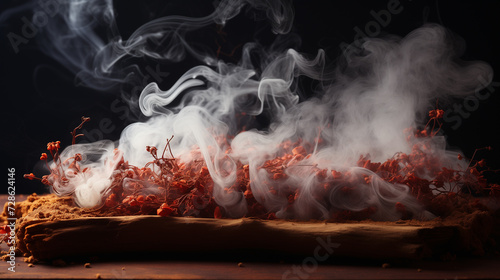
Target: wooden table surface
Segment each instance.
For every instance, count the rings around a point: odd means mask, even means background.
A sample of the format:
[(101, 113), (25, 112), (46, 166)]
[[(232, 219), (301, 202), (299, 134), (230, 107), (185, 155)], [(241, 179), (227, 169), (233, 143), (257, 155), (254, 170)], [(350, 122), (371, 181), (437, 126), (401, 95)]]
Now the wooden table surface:
[[(500, 256), (486, 258), (460, 259), (446, 262), (440, 261), (429, 261), (407, 262), (396, 264), (392, 263), (389, 268), (383, 268), (383, 261), (366, 263), (353, 260), (348, 261), (332, 259), (311, 263), (311, 257), (307, 258), (283, 261), (265, 261), (254, 259), (245, 260), (242, 265), (238, 265), (241, 259), (224, 258), (224, 260), (217, 260), (209, 256), (204, 260), (190, 260), (184, 256), (181, 260), (171, 256), (168, 260), (153, 260), (146, 255), (137, 254), (126, 260), (96, 260), (90, 263), (90, 267), (86, 268), (83, 262), (68, 264), (62, 268), (47, 264), (36, 264), (30, 268), (22, 256), (16, 258), (16, 272), (8, 271), (9, 264), (5, 262), (0, 262), (0, 279), (95, 279), (99, 278), (104, 279), (336, 279), (439, 279), (493, 279), (500, 279)], [(18, 196), (16, 200), (21, 201), (27, 196)], [(5, 200), (5, 196), (0, 196), (0, 204)], [(2, 244), (2, 250), (7, 250), (6, 245)]]
[(0, 263), (0, 279), (96, 279), (98, 274), (103, 279), (469, 279), (500, 278), (500, 257), (484, 260), (477, 259), (457, 260), (450, 262), (422, 262), (384, 268), (380, 265), (336, 264), (332, 262), (325, 264), (321, 264), (316, 267), (312, 266), (303, 267), (300, 262), (294, 263), (245, 262), (241, 268), (236, 262), (222, 261), (140, 261), (138, 256), (138, 261), (116, 262), (111, 261), (91, 263), (91, 268), (86, 268), (83, 263), (74, 264), (63, 267), (56, 267), (49, 265), (36, 264), (32, 268), (20, 260), (17, 263), (16, 272), (7, 271), (8, 263)]

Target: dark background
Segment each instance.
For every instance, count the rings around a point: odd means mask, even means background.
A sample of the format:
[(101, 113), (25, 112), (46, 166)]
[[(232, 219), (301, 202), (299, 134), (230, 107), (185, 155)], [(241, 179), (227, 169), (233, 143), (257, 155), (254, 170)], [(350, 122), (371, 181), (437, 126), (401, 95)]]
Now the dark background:
[[(167, 89), (188, 69), (201, 63), (189, 58), (181, 63), (158, 63), (145, 59), (138, 62), (142, 69), (148, 65), (162, 71), (161, 81), (152, 77), (142, 79), (135, 85), (122, 85), (102, 93), (76, 84), (78, 80), (66, 68), (45, 55), (37, 48), (36, 39), (31, 39), (28, 44), (22, 44), (18, 53), (14, 52), (6, 35), (10, 32), (20, 33), (23, 24), (21, 17), (31, 15), (30, 11), (20, 11), (0, 21), (0, 78), (2, 135), (0, 145), (0, 156), (3, 172), (7, 173), (7, 168), (16, 168), (16, 193), (48, 192), (40, 182), (24, 180), (21, 174), (33, 172), (43, 174), (38, 158), (45, 150), (47, 142), (59, 140), (66, 144), (71, 142), (70, 131), (79, 124), (81, 115), (90, 116), (93, 120), (85, 126), (88, 138), (81, 141), (93, 141), (101, 138), (117, 140), (122, 129), (128, 124), (141, 118), (134, 114), (134, 107), (128, 107), (120, 97), (124, 92), (133, 97), (139, 94), (138, 89), (152, 81), (159, 82), (161, 89)], [(382, 29), (380, 36), (388, 33), (403, 36), (425, 23), (439, 23), (462, 37), (466, 43), (466, 49), (462, 58), (466, 60), (482, 60), (488, 62), (497, 73), (500, 69), (499, 45), (500, 25), (496, 1), (418, 1), (400, 0), (403, 12), (392, 16), (390, 23)], [(302, 42), (299, 52), (315, 55), (320, 47), (325, 50), (330, 61), (333, 65), (341, 54), (340, 43), (352, 43), (355, 35), (354, 27), (364, 28), (367, 23), (374, 20), (370, 12), (386, 9), (388, 1), (303, 1), (293, 1), (295, 9), (295, 21), (293, 31), (301, 36)], [(491, 95), (486, 100), (480, 101), (478, 109), (472, 112), (468, 118), (463, 118), (460, 126), (454, 130), (453, 123), (445, 123), (443, 129), (451, 149), (461, 150), (469, 158), (477, 147), (491, 146), (495, 149), (490, 152), (481, 152), (478, 156), (486, 159), (494, 170), (500, 168), (498, 159), (500, 147), (500, 109), (500, 86), (490, 89)], [(213, 2), (204, 0), (196, 1), (179, 0), (175, 1), (115, 1), (118, 27), (124, 39), (141, 25), (155, 18), (175, 14), (194, 17), (207, 16), (213, 9)], [(227, 34), (221, 50), (227, 54), (236, 48), (236, 52), (231, 56), (222, 53), (221, 57), (230, 62), (239, 60), (238, 44), (250, 41), (270, 42), (273, 37), (265, 21), (255, 23), (252, 18), (259, 14), (243, 13), (227, 23), (223, 30)], [(204, 34), (207, 46), (215, 51), (221, 38), (214, 23), (213, 28), (208, 28)], [(3, 0), (0, 4), (0, 13), (21, 6), (28, 1)], [(490, 176), (490, 180), (499, 182), (497, 176)], [(7, 187), (0, 189), (0, 193), (6, 193)], [(455, 100), (456, 104), (463, 104), (462, 100)], [(500, 82), (496, 75), (493, 80)]]

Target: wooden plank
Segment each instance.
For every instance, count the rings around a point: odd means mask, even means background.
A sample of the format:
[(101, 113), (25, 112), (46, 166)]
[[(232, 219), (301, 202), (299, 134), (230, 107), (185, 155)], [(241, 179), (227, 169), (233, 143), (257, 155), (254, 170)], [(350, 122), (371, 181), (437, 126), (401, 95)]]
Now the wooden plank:
[(459, 237), (459, 228), (451, 226), (428, 226), (388, 225), (364, 223), (348, 223), (344, 224), (317, 222), (294, 222), (279, 220), (237, 219), (216, 219), (145, 216), (125, 216), (121, 217), (101, 217), (51, 221), (43, 221), (23, 227), (24, 233), (21, 242), (33, 257), (39, 260), (115, 254), (119, 255), (138, 253), (161, 253), (165, 254), (180, 253), (227, 252), (242, 250), (265, 252), (276, 252), (320, 258), (333, 257), (349, 257), (375, 259), (419, 259), (431, 256), (453, 247)]

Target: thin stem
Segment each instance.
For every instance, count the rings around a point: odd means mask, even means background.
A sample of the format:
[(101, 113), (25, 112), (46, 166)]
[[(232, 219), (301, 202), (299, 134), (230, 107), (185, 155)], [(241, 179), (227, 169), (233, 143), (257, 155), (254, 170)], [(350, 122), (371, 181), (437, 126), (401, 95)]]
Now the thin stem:
[(475, 156), (478, 151), (486, 149), (490, 149), (490, 147), (482, 147), (484, 148), (479, 148), (475, 149), (475, 150), (466, 169), (467, 170), (469, 169), (473, 161)]
[(83, 136), (83, 134), (76, 134), (76, 131), (82, 128), (83, 124), (91, 120), (90, 119), (89, 117), (84, 117), (84, 116), (81, 118), (82, 122), (76, 127), (75, 127), (71, 133), (72, 137), (72, 145), (75, 145), (77, 136), (78, 137)]
[(174, 136), (172, 135), (170, 139), (167, 139), (167, 144), (166, 144), (162, 154), (162, 158), (164, 158), (164, 155), (166, 151), (167, 147), (168, 147), (170, 154), (172, 158), (176, 158), (173, 155), (173, 154), (170, 147), (170, 142), (173, 138)]

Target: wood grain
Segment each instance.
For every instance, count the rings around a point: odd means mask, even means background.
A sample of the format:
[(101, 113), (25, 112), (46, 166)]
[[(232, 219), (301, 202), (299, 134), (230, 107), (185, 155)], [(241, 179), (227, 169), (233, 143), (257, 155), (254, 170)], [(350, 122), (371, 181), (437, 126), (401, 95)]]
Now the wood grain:
[(441, 253), (456, 245), (459, 235), (459, 228), (452, 226), (431, 226), (387, 225), (364, 223), (295, 222), (279, 220), (237, 219), (215, 219), (148, 216), (125, 216), (121, 217), (101, 217), (51, 221), (40, 221), (23, 227), (24, 232), (22, 242), (26, 249), (38, 260), (49, 260), (53, 259), (114, 254), (118, 255), (140, 253), (161, 253), (168, 254), (198, 252), (227, 252), (240, 250), (274, 252), (320, 258), (327, 257), (349, 257), (375, 259), (420, 259)]

